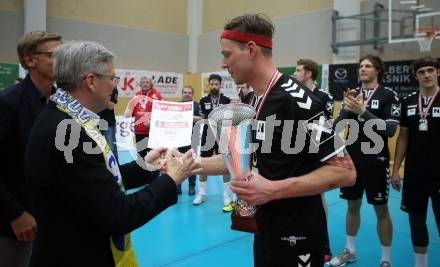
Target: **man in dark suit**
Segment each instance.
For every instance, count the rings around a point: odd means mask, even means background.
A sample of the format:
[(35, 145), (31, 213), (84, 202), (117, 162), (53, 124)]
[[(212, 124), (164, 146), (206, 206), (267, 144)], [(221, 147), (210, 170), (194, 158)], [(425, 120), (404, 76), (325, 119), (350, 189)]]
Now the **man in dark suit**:
[(52, 53), (61, 43), (61, 35), (37, 31), (26, 33), (19, 41), (17, 47), (18, 56), (21, 64), (28, 72), (26, 78), (21, 82), (5, 90), (0, 93), (0, 151), (6, 153), (2, 161), (2, 173), (0, 177), (0, 262), (2, 266), (28, 266), (32, 244), (37, 228), (36, 222), (32, 214), (23, 171), (24, 155), (29, 133), (38, 114), (45, 106), (53, 88)]
[[(150, 152), (146, 157), (156, 163), (162, 162), (162, 174), (153, 179), (150, 171), (146, 171), (134, 162), (119, 166), (108, 144), (98, 128), (99, 118), (96, 114), (107, 107), (117, 79), (113, 62), (114, 54), (101, 45), (93, 42), (70, 42), (60, 46), (53, 55), (55, 79), (59, 87), (46, 108), (40, 113), (31, 132), (25, 158), (25, 173), (28, 179), (32, 204), (39, 229), (34, 244), (31, 260), (31, 266), (137, 266), (129, 234), (130, 232), (146, 223), (162, 211), (177, 202), (176, 185), (193, 174), (197, 166), (192, 156), (192, 151), (188, 151), (183, 157), (165, 157), (166, 149), (157, 149)], [(146, 184), (150, 185), (132, 194), (126, 194), (126, 190)], [(144, 165), (148, 170), (158, 169)]]

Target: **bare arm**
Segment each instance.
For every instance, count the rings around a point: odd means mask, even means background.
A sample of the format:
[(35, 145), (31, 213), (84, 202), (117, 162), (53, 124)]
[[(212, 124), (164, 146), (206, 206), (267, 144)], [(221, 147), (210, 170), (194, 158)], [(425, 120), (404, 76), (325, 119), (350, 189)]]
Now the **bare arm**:
[(280, 199), (307, 196), (320, 194), (323, 192), (339, 187), (349, 186), (353, 184), (356, 178), (356, 170), (342, 167), (326, 165), (318, 169), (300, 177), (291, 177), (283, 180), (271, 181), (255, 173), (248, 173), (245, 180), (236, 180), (231, 182), (231, 189), (241, 198), (252, 205), (258, 205), (266, 203), (273, 200)]
[(138, 101), (137, 98), (137, 96), (134, 96), (128, 103), (126, 108), (124, 112), (124, 117), (128, 118), (132, 117), (132, 115), (134, 108)]
[(354, 170), (336, 166), (328, 166), (326, 165), (312, 172), (302, 176), (289, 178), (288, 179), (275, 181), (274, 199), (281, 199), (285, 198), (298, 197), (320, 194), (326, 191), (339, 187), (351, 186), (354, 182), (356, 177), (356, 171)]
[(207, 175), (217, 175), (228, 174), (228, 171), (226, 166), (224, 163), (222, 155), (213, 155), (215, 156), (205, 158), (201, 158), (201, 165), (202, 171), (201, 171), (196, 174)]
[(196, 122), (204, 118), (201, 117), (203, 116), (194, 116), (193, 119), (194, 122)]
[(407, 148), (408, 140), (408, 128), (404, 127), (402, 127), (401, 126), (399, 135), (397, 140), (395, 154), (393, 167), (392, 182), (392, 187), (398, 191), (400, 191), (400, 181), (399, 170), (402, 163), (405, 157)]

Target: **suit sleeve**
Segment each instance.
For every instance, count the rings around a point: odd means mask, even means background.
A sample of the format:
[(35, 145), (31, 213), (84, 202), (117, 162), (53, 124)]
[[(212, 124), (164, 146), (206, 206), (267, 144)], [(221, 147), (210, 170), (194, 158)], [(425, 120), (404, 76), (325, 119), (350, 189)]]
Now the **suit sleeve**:
[(122, 177), (124, 183), (124, 187), (127, 189), (132, 189), (140, 187), (150, 183), (153, 181), (153, 177), (151, 172), (144, 169), (140, 166), (138, 165), (136, 161), (132, 161), (132, 162), (124, 164), (119, 167)]
[[(109, 235), (119, 235), (128, 233), (146, 223), (168, 207), (177, 202), (176, 186), (173, 180), (167, 175), (161, 175), (154, 180), (150, 185), (135, 193), (127, 194), (121, 191), (113, 176), (107, 169), (103, 159), (102, 154), (94, 155), (84, 153), (81, 148), (83, 143), (80, 141), (79, 147), (73, 150), (73, 163), (67, 163), (63, 155), (60, 151), (56, 151), (54, 170), (58, 175), (57, 181), (61, 195), (65, 196), (65, 201), (75, 214), (80, 214), (85, 219), (91, 222), (96, 228)], [(83, 133), (81, 139), (86, 140)], [(124, 175), (128, 174), (124, 170)]]
[[(0, 177), (0, 207), (2, 212), (8, 221), (12, 221), (21, 215), (25, 211), (23, 207), (11, 191), (6, 182), (6, 179), (12, 177), (6, 177), (4, 172)], [(10, 105), (6, 103), (3, 98), (0, 98), (0, 151), (5, 153), (9, 150), (8, 142), (10, 142), (10, 138), (19, 138), (17, 137), (12, 137), (11, 131), (14, 118), (13, 114), (16, 114), (16, 110), (15, 112)]]

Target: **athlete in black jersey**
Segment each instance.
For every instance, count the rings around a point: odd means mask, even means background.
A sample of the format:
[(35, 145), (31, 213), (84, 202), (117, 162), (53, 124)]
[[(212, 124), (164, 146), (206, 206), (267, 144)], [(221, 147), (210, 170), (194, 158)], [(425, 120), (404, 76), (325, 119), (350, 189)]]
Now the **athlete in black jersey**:
[(387, 205), (389, 186), (389, 161), (388, 138), (393, 136), (399, 121), (400, 109), (397, 94), (390, 89), (384, 87), (379, 84), (384, 73), (384, 68), (381, 59), (374, 56), (368, 55), (360, 58), (359, 78), (361, 82), (361, 87), (345, 95), (342, 109), (336, 121), (338, 123), (344, 119), (350, 119), (354, 122), (350, 127), (348, 143), (354, 142), (347, 148), (356, 167), (357, 175), (357, 180), (354, 186), (342, 188), (340, 194), (341, 198), (348, 200), (348, 205), (346, 223), (346, 232), (347, 236), (346, 245), (341, 254), (330, 261), (330, 266), (342, 266), (356, 260), (355, 251), (355, 238), (360, 226), (360, 209), (362, 202), (363, 191), (366, 190), (367, 201), (374, 206), (377, 219), (377, 228), (382, 250), (382, 256), (380, 262), (381, 267), (391, 267), (390, 250), (392, 239), (392, 224)]
[(297, 79), (313, 92), (313, 94), (319, 98), (322, 107), (326, 117), (331, 118), (333, 117), (333, 106), (334, 108), (333, 97), (327, 92), (317, 87), (315, 82), (317, 77), (319, 73), (318, 64), (312, 60), (308, 59), (301, 59), (297, 61), (296, 71), (295, 69), (294, 77)]
[[(257, 105), (257, 130), (253, 132), (252, 142), (257, 143), (258, 147), (253, 156), (253, 170), (242, 177), (236, 177), (231, 183), (231, 187), (238, 197), (253, 205), (258, 205), (257, 218), (259, 233), (255, 234), (254, 245), (254, 266), (304, 266), (323, 267), (325, 215), (320, 196), (322, 192), (333, 188), (353, 184), (355, 177), (354, 167), (349, 156), (344, 156), (344, 148), (341, 142), (333, 133), (318, 103), (318, 98), (295, 79), (280, 74), (272, 62), (272, 39), (274, 28), (267, 16), (260, 15), (245, 15), (234, 18), (228, 23), (221, 35), (221, 42), (223, 58), (223, 68), (227, 69), (237, 84), (249, 83), (260, 100)], [(227, 173), (221, 155), (209, 158), (202, 158), (203, 173)]]
[(426, 223), (428, 201), (431, 197), (433, 211), (437, 223), (437, 227), (440, 234), (440, 179), (437, 165), (440, 161), (440, 97), (438, 79), (440, 75), (440, 67), (438, 61), (432, 58), (428, 57), (417, 60), (413, 63), (413, 71), (419, 83), (419, 91), (408, 96), (402, 102), (401, 126), (396, 148), (393, 171), (393, 187), (400, 192), (400, 182), (399, 169), (405, 157), (404, 177), (401, 209), (408, 212), (411, 235), (415, 257), (416, 266), (424, 267), (428, 266), (427, 257), (427, 249), (429, 242), (428, 231)]
[[(297, 65), (295, 70), (294, 77), (312, 91), (313, 94), (318, 97), (321, 103), (322, 110), (327, 118), (333, 118), (333, 98), (330, 94), (323, 90), (317, 88), (315, 81), (319, 73), (318, 64), (312, 60), (308, 59), (301, 59), (297, 61)], [(328, 226), (325, 229), (325, 251), (324, 262), (329, 262), (331, 258), (330, 241), (329, 243)], [(321, 196), (324, 208), (326, 212), (326, 217), (328, 222), (328, 214), (327, 209), (328, 209), (323, 193)]]
[[(210, 91), (208, 95), (200, 99), (201, 114), (203, 119), (207, 119), (211, 111), (222, 105), (229, 104), (231, 100), (220, 92), (222, 79), (220, 75), (216, 74), (211, 74), (208, 79), (208, 84)], [(201, 138), (201, 157), (211, 157), (214, 153), (218, 155), (218, 146), (212, 133), (205, 124), (204, 126)], [(224, 193), (223, 191), (223, 211), (228, 212), (233, 211), (230, 186), (230, 178), (228, 173), (223, 176)], [(204, 201), (207, 189), (207, 175), (200, 175), (199, 180), (199, 190), (193, 201), (193, 205), (200, 205)]]

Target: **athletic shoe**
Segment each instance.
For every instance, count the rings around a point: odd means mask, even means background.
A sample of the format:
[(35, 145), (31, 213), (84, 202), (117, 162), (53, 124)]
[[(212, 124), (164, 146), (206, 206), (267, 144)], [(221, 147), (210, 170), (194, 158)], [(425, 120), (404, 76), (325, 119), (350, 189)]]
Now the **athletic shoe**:
[(329, 265), (332, 266), (344, 266), (349, 263), (355, 262), (356, 260), (356, 256), (355, 254), (350, 252), (347, 248), (344, 248), (344, 249), (341, 254), (335, 257), (329, 261)]
[(203, 201), (204, 203), (204, 195), (202, 194), (197, 194), (196, 198), (193, 200), (193, 204), (196, 205), (200, 205)]
[(391, 263), (387, 261), (381, 261), (380, 266), (381, 267), (391, 267)]
[(225, 212), (232, 212), (234, 208), (233, 202), (232, 204), (231, 202), (225, 205), (224, 206), (222, 210)]
[(328, 263), (331, 259), (331, 254), (325, 254), (324, 257), (324, 263)]

